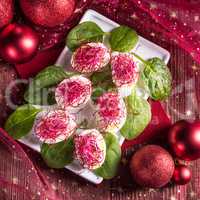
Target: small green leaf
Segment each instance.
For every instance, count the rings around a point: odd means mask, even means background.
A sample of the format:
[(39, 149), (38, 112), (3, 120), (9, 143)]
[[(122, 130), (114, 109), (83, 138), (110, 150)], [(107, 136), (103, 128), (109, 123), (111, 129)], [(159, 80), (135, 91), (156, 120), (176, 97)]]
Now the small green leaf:
[(51, 105), (55, 104), (56, 100), (55, 102), (55, 94), (51, 92), (51, 88), (50, 87), (48, 88), (43, 88), (38, 91), (36, 90), (38, 89), (35, 90), (30, 86), (28, 90), (25, 92), (24, 97), (25, 101), (26, 101), (31, 104), (38, 105)]
[(141, 77), (144, 83), (145, 87), (150, 94), (151, 98), (155, 100), (163, 100), (170, 96), (172, 85), (172, 77), (168, 67), (165, 64), (161, 59), (157, 58), (152, 58), (145, 62), (145, 67), (141, 75)]
[(34, 107), (30, 105), (24, 105), (16, 109), (16, 111), (11, 114), (5, 124), (5, 129), (8, 133), (10, 135), (15, 139), (19, 139), (24, 136), (28, 134), (31, 130), (36, 116), (41, 110)]
[(48, 166), (52, 168), (63, 168), (68, 164), (70, 164), (73, 160), (74, 143), (72, 138), (67, 139), (69, 140), (64, 141), (54, 144), (48, 144), (44, 143), (41, 148), (41, 153), (42, 157)]
[(114, 85), (112, 79), (112, 74), (111, 69), (110, 67), (106, 67), (105, 70), (104, 70), (100, 72), (95, 72), (90, 76), (92, 77), (90, 77), (93, 84), (93, 86), (106, 85), (104, 86), (109, 87), (113, 85)]
[(106, 144), (106, 157), (104, 162), (102, 166), (93, 172), (99, 176), (103, 177), (105, 179), (110, 179), (114, 177), (117, 173), (119, 164), (121, 159), (121, 148), (117, 139), (114, 135), (110, 133), (106, 133), (105, 137), (104, 137)]
[(54, 94), (52, 91), (52, 87), (56, 85), (66, 78), (68, 78), (76, 74), (73, 72), (66, 72), (63, 68), (56, 66), (49, 66), (43, 70), (33, 79), (24, 95), (24, 99), (31, 104), (40, 105), (47, 105), (55, 103)]
[(91, 77), (90, 76), (90, 81), (91, 79), (92, 83), (94, 90), (93, 89), (94, 93), (93, 95), (95, 98), (96, 94), (101, 94), (99, 93), (100, 91), (102, 95), (102, 93), (110, 90), (116, 88), (116, 87), (113, 82), (112, 79), (112, 75), (110, 67), (107, 67), (104, 71), (98, 72), (93, 73)]
[(136, 95), (135, 91), (133, 91), (131, 95), (125, 98), (125, 102), (127, 110), (127, 116), (126, 121), (124, 125), (120, 131), (121, 135), (122, 135), (127, 139), (133, 139), (137, 137), (140, 133), (142, 133), (149, 123), (151, 119), (151, 108), (148, 102), (142, 98)]
[(107, 67), (104, 71), (98, 72), (93, 73), (90, 79), (92, 82), (93, 87), (92, 100), (94, 100), (94, 101), (105, 92), (116, 89), (116, 87), (113, 82), (112, 80), (112, 76), (110, 67)]
[(100, 27), (95, 23), (90, 21), (88, 21), (80, 24), (73, 28), (69, 33), (66, 40), (66, 44), (69, 48), (72, 52), (73, 51), (82, 44), (84, 43), (91, 42), (102, 42), (103, 40), (104, 33)]
[(100, 97), (105, 91), (103, 88), (99, 87), (95, 88), (93, 88), (93, 91), (91, 97), (92, 100), (95, 101), (99, 98), (97, 97)]
[(138, 36), (136, 32), (132, 29), (126, 26), (121, 26), (112, 30), (110, 38), (110, 44), (113, 51), (126, 52), (128, 52), (132, 50), (136, 45), (138, 41)]

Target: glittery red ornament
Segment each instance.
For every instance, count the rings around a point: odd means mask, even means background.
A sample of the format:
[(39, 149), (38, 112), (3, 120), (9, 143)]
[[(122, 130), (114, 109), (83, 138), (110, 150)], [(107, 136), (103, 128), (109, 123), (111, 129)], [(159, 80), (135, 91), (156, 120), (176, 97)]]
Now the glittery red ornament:
[(1, 0), (0, 3), (0, 28), (6, 25), (12, 20), (13, 16), (13, 0)]
[(171, 156), (166, 150), (159, 146), (155, 145), (148, 145), (138, 150), (133, 156), (131, 160), (130, 165), (131, 173), (135, 182), (142, 186), (154, 188), (159, 188), (167, 184), (170, 180), (173, 174), (174, 170), (174, 162)]
[(191, 178), (192, 175), (190, 170), (187, 166), (183, 165), (178, 165), (177, 167), (176, 165), (173, 176), (173, 180), (176, 184), (180, 185), (184, 185), (190, 182)]
[(0, 34), (0, 56), (7, 61), (11, 63), (21, 63), (25, 62), (29, 60), (33, 57), (37, 50), (39, 42), (39, 38), (36, 32), (29, 27), (25, 25), (17, 24), (9, 24)]
[(188, 161), (193, 160), (200, 158), (200, 121), (198, 121), (191, 123), (184, 120), (183, 120), (176, 122), (171, 128), (169, 132), (169, 142), (171, 149), (175, 156), (181, 159), (186, 160)]
[(23, 11), (27, 18), (29, 18), (33, 23), (47, 27), (53, 27), (63, 23), (71, 16), (74, 10), (75, 6), (75, 1), (73, 0), (24, 0), (20, 0), (20, 4)]

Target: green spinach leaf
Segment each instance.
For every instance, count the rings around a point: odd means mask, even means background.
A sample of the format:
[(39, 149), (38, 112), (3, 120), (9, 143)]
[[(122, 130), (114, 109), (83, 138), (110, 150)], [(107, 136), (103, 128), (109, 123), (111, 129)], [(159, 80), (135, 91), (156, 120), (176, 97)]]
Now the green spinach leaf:
[(155, 58), (150, 59), (146, 62), (144, 63), (145, 65), (145, 67), (141, 75), (141, 77), (144, 83), (145, 87), (150, 94), (151, 98), (155, 100), (163, 100), (167, 98), (170, 95), (172, 86), (172, 78), (169, 69), (161, 59), (155, 57)]
[(92, 93), (91, 98), (94, 102), (95, 101), (106, 91), (104, 89), (100, 87), (96, 87), (95, 89), (94, 87)]
[(56, 85), (62, 81), (63, 79), (68, 78), (73, 75), (75, 75), (75, 73), (73, 72), (66, 72), (63, 68), (56, 66), (49, 66), (43, 70), (33, 79), (24, 95), (24, 99), (31, 104), (40, 105), (45, 105), (54, 104), (55, 102), (54, 96), (54, 92), (52, 91), (52, 87)]
[(104, 162), (102, 166), (93, 172), (99, 176), (103, 177), (105, 179), (110, 179), (114, 177), (117, 173), (118, 168), (121, 158), (121, 148), (117, 139), (114, 135), (110, 133), (106, 133), (106, 134), (104, 138), (106, 143), (106, 157)]
[(73, 154), (74, 146), (73, 139), (71, 138), (67, 139), (69, 140), (64, 141), (54, 144), (48, 144), (44, 143), (41, 148), (41, 153), (42, 157), (48, 166), (52, 168), (63, 168), (68, 164), (70, 164), (73, 160)]
[(36, 108), (33, 106), (26, 104), (28, 105), (24, 105), (16, 109), (16, 111), (11, 114), (5, 124), (5, 129), (8, 133), (10, 135), (15, 139), (19, 139), (24, 136), (28, 134), (31, 130), (36, 116), (41, 110)]
[(84, 43), (91, 42), (102, 42), (103, 40), (104, 33), (100, 27), (95, 23), (90, 21), (88, 21), (80, 24), (73, 28), (69, 33), (66, 40), (66, 44), (69, 48), (72, 52), (73, 51), (82, 44)]
[(92, 95), (92, 99), (95, 100), (105, 92), (116, 89), (116, 87), (112, 80), (112, 75), (110, 67), (107, 67), (104, 71), (98, 72), (96, 72), (91, 75), (90, 80), (92, 81), (93, 91)]
[(110, 44), (113, 51), (126, 52), (128, 52), (132, 50), (136, 45), (138, 41), (138, 36), (136, 32), (132, 29), (126, 26), (121, 26), (112, 30), (110, 38)]
[(120, 132), (126, 139), (133, 139), (137, 137), (140, 133), (142, 133), (149, 123), (151, 119), (151, 108), (148, 102), (142, 98), (136, 95), (135, 91), (133, 91), (131, 95), (125, 98), (125, 102), (127, 110), (127, 116), (126, 121)]

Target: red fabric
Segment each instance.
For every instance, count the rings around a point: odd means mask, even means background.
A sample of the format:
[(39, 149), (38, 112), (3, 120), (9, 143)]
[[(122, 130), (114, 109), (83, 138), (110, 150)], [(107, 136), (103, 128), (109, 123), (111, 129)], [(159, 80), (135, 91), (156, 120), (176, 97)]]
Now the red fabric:
[(196, 61), (200, 63), (200, 19), (199, 15), (200, 9), (200, 2), (193, 0), (111, 0), (84, 0), (77, 1), (76, 9), (73, 16), (63, 25), (59, 27), (49, 29), (41, 27), (35, 26), (33, 27), (37, 30), (41, 37), (40, 48), (45, 49), (52, 47), (61, 42), (62, 42), (70, 28), (76, 24), (79, 20), (82, 14), (87, 8), (91, 8), (116, 21), (120, 23), (125, 24), (131, 26), (144, 36), (149, 37), (157, 32), (158, 36), (158, 39), (167, 40), (167, 41), (171, 40), (187, 51)]
[[(2, 159), (7, 159), (9, 162), (6, 163), (6, 166), (2, 165), (0, 165), (0, 187), (6, 189), (6, 193), (10, 190), (17, 195), (21, 195), (23, 194), (25, 199), (37, 199), (44, 200), (48, 198), (50, 200), (60, 200), (60, 198), (59, 197), (51, 187), (49, 183), (46, 179), (42, 174), (40, 170), (36, 168), (32, 161), (19, 143), (12, 139), (4, 130), (0, 128), (0, 140), (2, 145), (3, 143), (3, 147), (1, 144), (1, 149), (4, 153), (1, 158)], [(14, 161), (13, 165), (19, 166), (19, 167), (22, 171), (21, 173), (17, 173), (22, 176), (17, 176), (9, 174), (9, 170), (7, 170), (6, 177), (5, 174), (5, 169), (10, 169), (10, 162), (12, 161), (12, 156), (14, 156)], [(24, 184), (24, 179), (23, 170), (26, 169), (28, 173), (28, 181)]]
[(54, 49), (49, 49), (44, 51), (38, 52), (36, 56), (29, 62), (24, 64), (20, 64), (16, 65), (16, 68), (21, 78), (25, 78), (26, 79), (31, 77), (35, 75), (40, 71), (47, 66), (54, 64), (62, 50), (62, 48), (52, 48)]

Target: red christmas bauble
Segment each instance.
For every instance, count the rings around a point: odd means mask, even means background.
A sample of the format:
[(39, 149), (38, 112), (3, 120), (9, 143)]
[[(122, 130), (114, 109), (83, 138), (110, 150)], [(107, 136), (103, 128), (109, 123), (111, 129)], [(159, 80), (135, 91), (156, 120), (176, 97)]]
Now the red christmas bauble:
[(28, 26), (19, 24), (9, 24), (0, 34), (0, 55), (2, 58), (10, 63), (22, 63), (27, 61), (31, 59), (35, 54), (37, 50), (39, 43), (39, 38), (36, 32)]
[(13, 16), (13, 0), (0, 0), (0, 28), (1, 28), (6, 25), (12, 20)]
[(75, 6), (75, 0), (33, 0), (20, 0), (20, 4), (23, 11), (27, 18), (36, 24), (47, 27), (54, 27), (65, 22), (72, 14), (74, 10)]
[(176, 165), (173, 176), (173, 180), (176, 184), (180, 185), (184, 185), (190, 182), (192, 174), (190, 170), (187, 166), (183, 165), (178, 165), (177, 167)]
[(191, 123), (184, 120), (183, 120), (176, 122), (171, 128), (169, 132), (169, 142), (171, 149), (175, 156), (183, 160), (188, 160), (186, 161), (194, 160), (200, 158), (200, 121), (198, 121)]
[(174, 163), (173, 159), (169, 153), (166, 150), (159, 146), (155, 145), (148, 145), (138, 150), (133, 156), (130, 163), (130, 167), (132, 176), (135, 182), (142, 186), (155, 188), (159, 188), (165, 185), (169, 182), (172, 177), (174, 170)]

